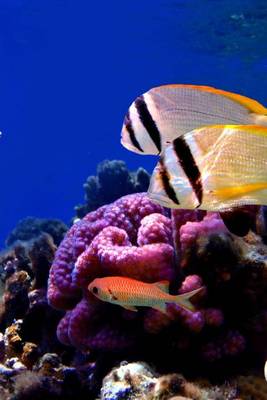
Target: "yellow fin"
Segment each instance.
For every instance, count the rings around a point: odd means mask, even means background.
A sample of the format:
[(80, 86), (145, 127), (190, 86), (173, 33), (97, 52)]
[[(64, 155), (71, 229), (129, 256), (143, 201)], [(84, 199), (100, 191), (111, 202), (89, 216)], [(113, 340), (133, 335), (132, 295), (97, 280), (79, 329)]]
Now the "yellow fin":
[(165, 280), (161, 281), (158, 282), (152, 284), (157, 287), (166, 293), (169, 293), (169, 281)]
[(172, 89), (186, 88), (193, 89), (206, 92), (215, 94), (220, 95), (235, 101), (236, 102), (245, 107), (250, 111), (254, 113), (261, 114), (267, 114), (267, 108), (265, 107), (257, 101), (248, 97), (242, 95), (211, 87), (207, 86), (196, 85), (174, 84), (172, 85), (167, 85), (161, 86), (154, 89), (167, 88), (174, 88)]
[(223, 199), (227, 199), (239, 197), (255, 191), (267, 189), (267, 182), (258, 182), (260, 183), (255, 183), (244, 185), (237, 186), (233, 187), (226, 187), (218, 189), (212, 191), (212, 193), (219, 197)]
[(137, 308), (134, 306), (127, 305), (123, 304), (124, 305), (121, 304), (122, 307), (127, 310), (135, 312), (138, 312)]
[[(227, 124), (223, 125), (219, 124), (214, 124), (216, 125), (211, 125), (206, 127), (198, 128), (193, 132), (196, 134), (198, 130), (199, 132), (202, 133), (209, 129), (212, 134), (212, 130), (216, 129), (221, 130), (221, 134), (226, 129), (234, 131), (242, 131), (248, 133), (257, 135), (267, 137), (267, 128), (266, 126), (256, 125), (239, 125)], [(189, 133), (184, 135), (186, 138)]]

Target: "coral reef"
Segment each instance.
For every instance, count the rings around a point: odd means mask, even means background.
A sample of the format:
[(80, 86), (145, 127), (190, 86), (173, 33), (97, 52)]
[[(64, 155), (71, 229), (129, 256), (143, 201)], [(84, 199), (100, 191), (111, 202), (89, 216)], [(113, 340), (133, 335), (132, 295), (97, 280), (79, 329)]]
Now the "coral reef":
[(35, 238), (42, 233), (48, 233), (52, 237), (55, 244), (58, 245), (63, 238), (68, 228), (62, 221), (55, 219), (43, 219), (32, 217), (28, 217), (21, 220), (9, 235), (6, 240), (7, 246), (10, 246), (17, 241), (28, 241)]
[[(123, 197), (88, 214), (70, 228), (58, 248), (52, 236), (44, 231), (28, 240), (17, 240), (0, 254), (0, 271), (2, 298), (0, 309), (0, 398), (4, 400), (57, 399), (72, 400), (76, 395), (82, 399), (128, 399), (161, 400), (166, 399), (231, 400), (266, 399), (266, 384), (263, 378), (263, 368), (267, 353), (266, 343), (267, 323), (267, 248), (264, 242), (266, 238), (251, 232), (242, 239), (229, 233), (219, 214), (199, 211), (167, 210), (151, 202), (145, 193), (135, 193)], [(174, 304), (168, 304), (166, 315), (154, 309), (141, 308), (135, 313), (113, 304), (102, 302), (86, 290), (92, 279), (113, 275), (125, 276), (149, 282), (169, 279), (171, 294), (181, 294), (203, 287), (199, 295), (193, 300), (197, 310), (192, 313)], [(123, 359), (129, 360), (119, 367), (113, 368)], [(140, 358), (142, 363), (130, 362)], [(263, 220), (265, 210), (260, 215)]]
[[(150, 201), (145, 194), (132, 194), (122, 198), (89, 214), (71, 228), (57, 251), (50, 273), (48, 293), (49, 303), (56, 308), (66, 310), (66, 314), (58, 325), (57, 334), (61, 342), (84, 351), (96, 350), (101, 351), (138, 351), (148, 360), (164, 365), (164, 359), (169, 369), (182, 368), (184, 372), (196, 373), (200, 369), (214, 375), (223, 369), (230, 374), (244, 366), (264, 366), (264, 336), (267, 330), (267, 299), (265, 295), (267, 288), (267, 249), (260, 237), (251, 232), (243, 239), (229, 233), (218, 213), (176, 210), (171, 213)], [(130, 277), (147, 282), (153, 282), (163, 279), (171, 281), (171, 293), (185, 293), (203, 286), (203, 290), (195, 301), (197, 309), (194, 313), (182, 309), (178, 305), (168, 304), (166, 315), (154, 309), (143, 309), (136, 313), (126, 311), (118, 306), (102, 302), (87, 292), (88, 285), (94, 278), (113, 275)]]
[[(56, 328), (63, 313), (51, 308), (47, 301), (47, 283), (49, 270), (55, 254), (56, 246), (52, 237), (45, 232), (27, 241), (17, 241), (0, 254), (0, 273), (3, 294), (0, 309), (0, 400), (29, 400), (66, 399), (71, 400), (76, 393), (83, 399), (88, 399), (96, 390), (94, 380), (95, 363), (86, 356), (62, 345), (56, 337)], [(100, 380), (96, 383), (99, 387)]]
[(149, 366), (145, 364), (141, 363), (130, 363), (130, 365), (126, 362), (121, 364), (118, 368), (115, 368), (104, 378), (101, 390), (101, 400), (111, 400), (127, 398), (132, 398), (138, 400), (144, 399), (155, 385), (157, 381), (155, 375)]
[(87, 213), (97, 209), (101, 206), (110, 203), (123, 196), (128, 194), (146, 191), (149, 184), (150, 176), (146, 170), (142, 168), (138, 168), (137, 172), (129, 172), (125, 162), (120, 160), (105, 160), (98, 164), (96, 176), (89, 176), (84, 184), (85, 196), (85, 204), (76, 206), (75, 211), (78, 218), (83, 218)]
[(224, 400), (263, 400), (267, 398), (267, 388), (265, 380), (257, 376), (239, 376), (235, 379), (219, 385), (211, 385), (208, 381), (202, 380), (188, 380), (183, 375), (175, 373), (159, 376), (149, 365), (139, 362), (128, 363), (123, 361), (118, 367), (113, 368), (111, 372), (104, 378), (101, 390), (100, 400), (119, 400), (123, 399), (140, 400)]
[[(116, 274), (129, 276), (149, 282), (162, 279), (171, 279), (173, 272), (172, 264), (174, 254), (172, 246), (168, 243), (170, 239), (170, 220), (163, 215), (164, 211), (161, 207), (150, 202), (144, 194), (127, 195), (108, 206), (104, 206), (90, 214), (71, 228), (58, 250), (50, 272), (48, 295), (49, 301), (54, 307), (66, 309), (73, 308), (58, 327), (58, 334), (60, 338), (64, 338), (78, 346), (89, 348), (98, 346), (103, 349), (117, 348), (118, 343), (121, 348), (132, 343), (130, 331), (132, 330), (133, 318), (129, 318), (126, 329), (121, 329), (119, 321), (123, 310), (115, 309), (115, 313), (111, 313), (111, 318), (103, 318), (103, 313), (106, 313), (106, 306), (96, 299), (89, 296), (86, 289), (85, 296), (81, 301), (82, 292), (94, 277), (99, 276)], [(142, 232), (147, 230), (147, 223), (141, 224), (145, 217), (158, 212), (158, 223), (153, 219), (153, 229), (157, 229), (153, 235), (144, 240)], [(162, 242), (156, 244), (158, 236)], [(90, 324), (89, 320), (94, 320), (94, 324)]]

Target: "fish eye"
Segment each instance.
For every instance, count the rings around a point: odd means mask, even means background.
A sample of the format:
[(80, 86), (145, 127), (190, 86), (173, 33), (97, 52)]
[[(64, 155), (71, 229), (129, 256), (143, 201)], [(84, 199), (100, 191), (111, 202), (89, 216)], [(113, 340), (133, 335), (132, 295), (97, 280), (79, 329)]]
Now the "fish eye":
[(98, 288), (94, 286), (92, 289), (92, 291), (94, 294), (98, 294)]

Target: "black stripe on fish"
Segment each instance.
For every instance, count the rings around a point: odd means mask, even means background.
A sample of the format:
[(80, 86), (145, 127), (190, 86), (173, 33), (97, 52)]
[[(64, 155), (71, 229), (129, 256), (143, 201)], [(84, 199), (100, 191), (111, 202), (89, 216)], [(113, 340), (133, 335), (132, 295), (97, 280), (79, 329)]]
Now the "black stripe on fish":
[(135, 105), (139, 115), (139, 117), (156, 147), (158, 150), (160, 154), (161, 151), (161, 144), (160, 133), (157, 126), (155, 121), (153, 119), (149, 111), (146, 103), (143, 96), (139, 96), (135, 101)]
[(188, 178), (192, 187), (197, 198), (199, 203), (198, 207), (201, 205), (203, 196), (203, 189), (201, 179), (201, 174), (189, 147), (184, 138), (181, 136), (173, 141), (173, 148), (177, 156), (181, 166)]
[(139, 151), (144, 152), (144, 151), (138, 141), (135, 135), (134, 128), (133, 130), (132, 122), (130, 118), (129, 112), (128, 111), (125, 117), (124, 122), (125, 127), (129, 134), (129, 137), (133, 146), (139, 150)]
[(170, 182), (170, 179), (169, 174), (164, 164), (164, 162), (162, 158), (161, 158), (159, 162), (160, 167), (159, 172), (159, 174), (163, 188), (168, 197), (176, 204), (178, 205), (180, 204), (177, 198), (175, 191)]

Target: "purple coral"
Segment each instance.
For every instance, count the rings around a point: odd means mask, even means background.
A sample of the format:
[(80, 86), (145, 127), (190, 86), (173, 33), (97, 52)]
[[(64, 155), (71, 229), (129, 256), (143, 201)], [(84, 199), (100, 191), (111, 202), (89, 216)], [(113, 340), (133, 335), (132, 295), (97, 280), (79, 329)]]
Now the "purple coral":
[(172, 278), (172, 262), (174, 255), (173, 249), (171, 245), (164, 243), (155, 243), (142, 246), (133, 246), (130, 241), (125, 231), (116, 227), (107, 227), (102, 230), (94, 239), (90, 245), (78, 258), (73, 271), (73, 278), (75, 283), (81, 287), (86, 287), (95, 276), (114, 276), (121, 275), (149, 282), (154, 281)]
[(229, 331), (224, 335), (215, 340), (204, 345), (202, 349), (202, 354), (203, 358), (210, 362), (221, 359), (224, 356), (229, 357), (233, 357), (238, 355), (244, 351), (246, 346), (246, 341), (243, 335), (236, 331)]
[[(97, 306), (86, 299), (87, 286), (95, 277), (117, 275), (130, 277), (148, 282), (153, 282), (165, 279), (172, 280), (175, 272), (174, 255), (171, 233), (171, 220), (166, 216), (163, 208), (152, 203), (144, 193), (126, 196), (111, 204), (103, 207), (89, 214), (82, 220), (76, 223), (67, 234), (58, 250), (50, 272), (48, 295), (49, 303), (57, 308), (67, 309), (72, 308), (72, 310), (60, 324), (58, 330), (58, 336), (65, 343), (69, 342), (78, 347), (109, 348), (117, 341), (121, 346), (125, 341), (122, 334), (115, 329), (112, 339), (110, 323), (106, 328), (101, 326), (96, 333), (94, 328), (97, 323), (92, 324), (92, 321), (98, 320), (99, 315), (96, 311)], [(85, 289), (85, 298), (80, 301), (82, 294)]]
[[(58, 326), (57, 334), (60, 341), (83, 350), (93, 349), (110, 351), (123, 349), (138, 343), (140, 339), (152, 335), (164, 338), (163, 348), (174, 342), (176, 349), (186, 348), (182, 343), (186, 337), (187, 349), (193, 344), (196, 348), (196, 354), (202, 359), (217, 361), (240, 354), (247, 347), (245, 335), (237, 332), (234, 315), (238, 307), (233, 300), (239, 298), (241, 302), (247, 291), (242, 291), (236, 282), (242, 282), (247, 287), (251, 286), (249, 276), (244, 269), (238, 267), (242, 261), (242, 254), (238, 253), (239, 247), (227, 230), (218, 213), (211, 213), (206, 216), (204, 212), (178, 210), (172, 211), (171, 215), (162, 207), (151, 202), (146, 195), (141, 193), (126, 196), (89, 214), (71, 228), (58, 249), (50, 272), (48, 294), (49, 303), (57, 308), (68, 310)], [(193, 301), (197, 307), (196, 312), (190, 312), (173, 303), (168, 303), (166, 315), (154, 309), (142, 308), (136, 314), (113, 304), (102, 302), (87, 292), (88, 284), (95, 278), (105, 276), (125, 276), (151, 283), (161, 280), (170, 280), (171, 294), (183, 294), (201, 287), (205, 288)], [(218, 248), (222, 248), (228, 251), (223, 251), (218, 259)], [(224, 279), (226, 272), (229, 279)], [(240, 280), (238, 274), (243, 274)], [(257, 280), (254, 285), (259, 285)]]
[(223, 313), (220, 309), (212, 308), (208, 308), (204, 310), (204, 315), (205, 321), (208, 326), (218, 327), (222, 325), (224, 321), (224, 317)]
[(195, 222), (190, 221), (181, 226), (180, 231), (181, 251), (185, 253), (191, 250), (191, 246), (195, 243), (199, 236), (206, 236), (211, 234), (215, 234), (223, 232), (227, 232), (227, 229), (224, 224), (220, 217), (219, 213), (208, 213), (201, 221)]
[(199, 288), (203, 286), (203, 281), (201, 277), (197, 275), (188, 275), (184, 280), (181, 285), (179, 292), (181, 294), (189, 292)]
[[(80, 348), (104, 348), (108, 349), (127, 346), (127, 341), (122, 329), (114, 328), (111, 323), (101, 324), (101, 310), (113, 307), (114, 317), (123, 316), (120, 308), (109, 305), (104, 305), (87, 297), (87, 286), (94, 278), (99, 276), (118, 275), (130, 277), (148, 282), (153, 282), (164, 279), (172, 281), (178, 272), (172, 234), (179, 230), (182, 249), (188, 235), (183, 232), (184, 223), (189, 219), (194, 221), (198, 228), (195, 234), (191, 231), (190, 244), (200, 233), (218, 232), (223, 226), (217, 215), (214, 219), (206, 217), (201, 223), (202, 212), (181, 212), (180, 219), (176, 211), (172, 220), (168, 218), (163, 208), (152, 203), (144, 193), (126, 196), (111, 204), (88, 214), (84, 219), (74, 225), (68, 233), (57, 252), (50, 274), (48, 297), (51, 304), (59, 308), (72, 309), (59, 324), (58, 335), (62, 342), (71, 344)], [(144, 327), (147, 332), (158, 332), (175, 321), (179, 321), (181, 325), (193, 332), (200, 332), (208, 319), (204, 311), (191, 313), (174, 304), (169, 304), (167, 316), (155, 310), (147, 310), (144, 315)], [(191, 276), (187, 276), (180, 287), (180, 293), (185, 293), (203, 286), (202, 279), (196, 274)], [(124, 318), (125, 323), (131, 329), (132, 318)], [(83, 289), (85, 296), (80, 302)], [(177, 223), (175, 231), (173, 224)]]
[[(124, 231), (131, 243), (135, 244), (137, 240), (138, 229), (143, 218), (148, 215), (154, 213), (164, 214), (164, 210), (161, 206), (153, 204), (144, 194), (136, 194), (123, 197), (108, 206), (104, 206), (90, 213), (80, 221), (73, 225), (62, 242), (56, 253), (55, 259), (51, 269), (48, 296), (51, 305), (55, 307), (61, 308), (65, 302), (68, 309), (72, 299), (78, 300), (80, 297), (80, 291), (77, 287), (76, 283), (73, 283), (72, 274), (77, 259), (88, 247), (97, 234), (107, 227), (116, 227)], [(69, 302), (66, 300), (70, 298)]]

